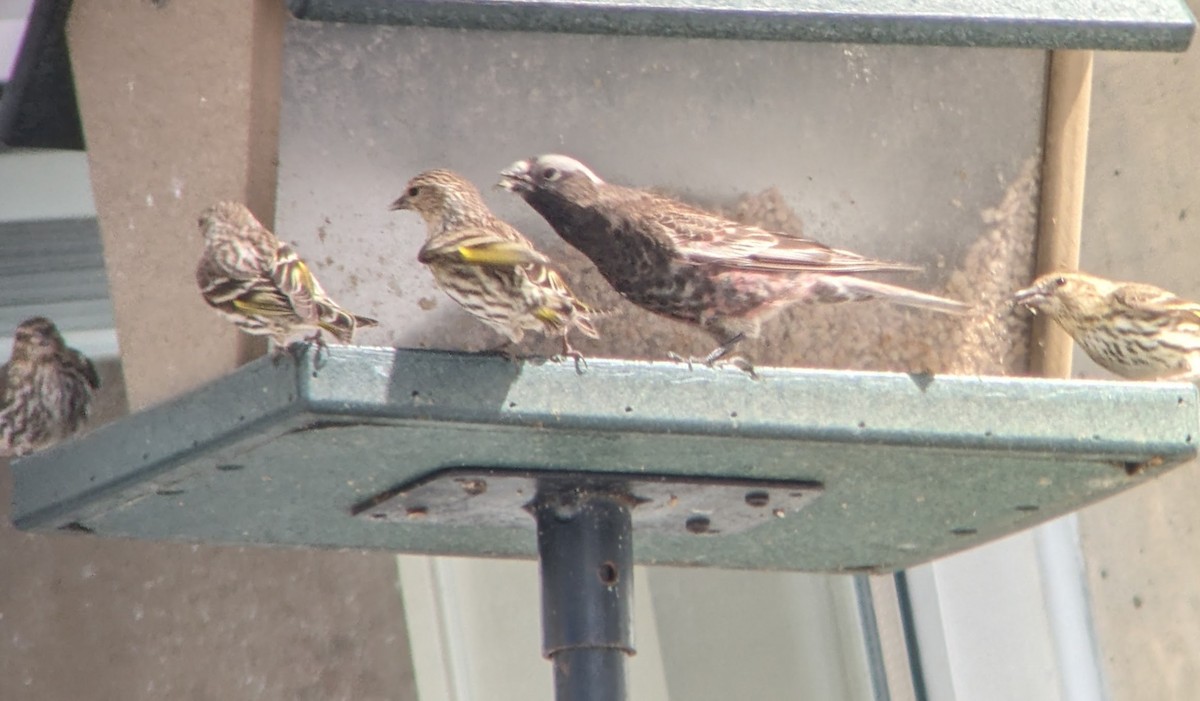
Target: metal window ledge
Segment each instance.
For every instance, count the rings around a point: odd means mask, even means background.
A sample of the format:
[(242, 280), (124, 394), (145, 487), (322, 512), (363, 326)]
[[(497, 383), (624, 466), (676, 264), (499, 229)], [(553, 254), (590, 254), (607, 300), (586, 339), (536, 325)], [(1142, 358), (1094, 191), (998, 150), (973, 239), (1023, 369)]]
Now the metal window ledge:
[[(89, 435), (15, 463), (14, 521), (28, 530), (77, 529), (105, 535), (208, 542), (385, 549), (415, 553), (532, 558), (536, 555), (533, 516), (449, 523), (430, 518), (375, 520), (368, 506), (445, 469), (521, 475), (567, 471), (584, 479), (618, 474), (655, 480), (733, 481), (734, 500), (754, 501), (745, 485), (804, 483), (816, 487), (803, 506), (728, 532), (640, 527), (634, 506), (635, 560), (641, 563), (819, 571), (885, 571), (914, 565), (1042, 522), (1121, 491), (1195, 456), (1200, 429), (1197, 389), (1189, 384), (1103, 382), (767, 369), (756, 382), (737, 371), (594, 358), (581, 376), (570, 363), (513, 363), (498, 357), (442, 352), (333, 346), (317, 370), (311, 353), (260, 360), (183, 397), (103, 427)], [(681, 502), (679, 524), (700, 513), (693, 508)]]
[(1119, 3), (1072, 0), (876, 0), (872, 2), (833, 0), (288, 0), (291, 11), (298, 19), (359, 23), (412, 25), (475, 29), (514, 30), (717, 38), (1022, 48), (1185, 51), (1194, 32), (1195, 19), (1183, 0), (1134, 0)]

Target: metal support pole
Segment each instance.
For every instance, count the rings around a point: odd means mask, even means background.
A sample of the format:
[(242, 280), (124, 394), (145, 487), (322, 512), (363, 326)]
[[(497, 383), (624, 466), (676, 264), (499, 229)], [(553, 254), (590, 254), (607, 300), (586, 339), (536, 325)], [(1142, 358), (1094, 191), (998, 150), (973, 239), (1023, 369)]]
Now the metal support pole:
[(542, 590), (543, 654), (554, 663), (556, 701), (624, 701), (626, 694), (624, 656), (634, 654), (631, 630), (632, 555), (631, 498), (608, 490), (541, 488), (533, 506), (538, 528), (538, 545)]

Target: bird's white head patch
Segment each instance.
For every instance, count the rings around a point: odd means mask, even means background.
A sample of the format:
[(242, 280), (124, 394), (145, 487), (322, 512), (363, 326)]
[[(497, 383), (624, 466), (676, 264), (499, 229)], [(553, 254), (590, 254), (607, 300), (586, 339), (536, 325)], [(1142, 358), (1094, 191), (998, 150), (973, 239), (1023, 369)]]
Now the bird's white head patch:
[(604, 183), (592, 170), (578, 160), (559, 154), (544, 154), (525, 162), (529, 171), (539, 178), (551, 182), (569, 174), (576, 174), (586, 176), (592, 183), (599, 184)]

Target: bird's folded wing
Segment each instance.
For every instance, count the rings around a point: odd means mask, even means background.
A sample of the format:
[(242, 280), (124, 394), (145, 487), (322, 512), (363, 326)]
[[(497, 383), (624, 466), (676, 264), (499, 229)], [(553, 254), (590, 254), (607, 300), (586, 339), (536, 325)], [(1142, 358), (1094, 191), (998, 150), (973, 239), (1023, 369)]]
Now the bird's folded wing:
[(422, 263), (443, 262), (495, 267), (509, 267), (533, 263), (545, 265), (551, 264), (549, 259), (524, 242), (499, 239), (495, 234), (485, 229), (467, 229), (455, 233), (453, 237), (440, 238), (427, 242), (418, 253), (418, 260)]
[(1126, 284), (1116, 290), (1113, 294), (1117, 301), (1126, 305), (1131, 309), (1152, 313), (1161, 313), (1165, 311), (1172, 311), (1191, 314), (1200, 316), (1200, 304), (1183, 299), (1165, 290), (1150, 285), (1134, 284)]
[(854, 273), (880, 271), (911, 271), (920, 269), (906, 264), (870, 259), (848, 251), (834, 249), (806, 238), (739, 224), (713, 216), (676, 216), (657, 222), (674, 242), (678, 252), (687, 259), (698, 264), (714, 264), (738, 269), (772, 271), (794, 270), (815, 272)]
[(290, 301), (273, 283), (248, 286), (243, 293), (229, 303), (236, 309), (251, 315), (255, 315), (267, 318), (284, 318), (295, 319), (297, 315)]
[(276, 252), (276, 260), (271, 269), (272, 282), (289, 304), (293, 312), (302, 319), (310, 321), (317, 321), (317, 309), (314, 300), (314, 293), (318, 287), (314, 277), (306, 264), (288, 244), (281, 243)]

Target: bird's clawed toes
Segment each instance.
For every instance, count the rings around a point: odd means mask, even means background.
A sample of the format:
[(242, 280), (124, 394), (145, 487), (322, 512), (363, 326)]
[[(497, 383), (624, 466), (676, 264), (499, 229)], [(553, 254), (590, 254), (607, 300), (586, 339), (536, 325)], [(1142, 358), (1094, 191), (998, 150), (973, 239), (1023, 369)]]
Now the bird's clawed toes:
[(686, 358), (672, 351), (668, 351), (667, 358), (673, 362), (678, 363), (685, 363), (688, 367), (689, 371), (694, 371), (694, 363), (696, 359), (690, 356)]
[[(720, 360), (730, 353), (736, 345), (745, 339), (745, 333), (739, 332), (710, 352), (703, 360), (704, 364), (709, 367), (713, 367), (716, 361)], [(742, 362), (749, 364), (743, 357)]]
[(296, 347), (302, 345), (298, 343), (290, 344), (279, 341), (273, 341), (271, 350), (269, 354), (273, 365), (278, 366), (284, 357), (290, 355), (294, 358), (298, 357)]
[(297, 350), (302, 350), (306, 344), (315, 346), (316, 350), (313, 361), (314, 369), (318, 370), (324, 367), (328, 361), (329, 355), (329, 348), (320, 331), (318, 331), (304, 338), (304, 344), (300, 344), (296, 344)]
[(725, 358), (728, 352), (727, 348), (721, 347), (703, 358), (685, 357), (673, 352), (667, 352), (667, 359), (677, 363), (685, 363), (690, 371), (694, 370), (694, 365), (699, 364), (712, 369), (716, 369), (728, 366), (732, 366), (743, 372), (747, 373), (751, 379), (760, 379), (751, 362), (745, 356), (736, 356)]
[(575, 368), (577, 374), (582, 375), (588, 367), (586, 359), (579, 351), (572, 349), (569, 351), (565, 351), (551, 358), (556, 362), (563, 362), (568, 358), (573, 359)]
[(564, 336), (562, 340), (563, 348), (561, 353), (555, 357), (555, 361), (561, 361), (571, 357), (574, 361), (576, 373), (580, 375), (584, 374), (584, 370), (588, 368), (586, 359), (581, 352), (572, 347), (566, 337)]
[(727, 365), (732, 366), (746, 373), (753, 380), (759, 380), (760, 376), (756, 372), (751, 362), (743, 356), (735, 356), (715, 364), (718, 366), (723, 366)]

